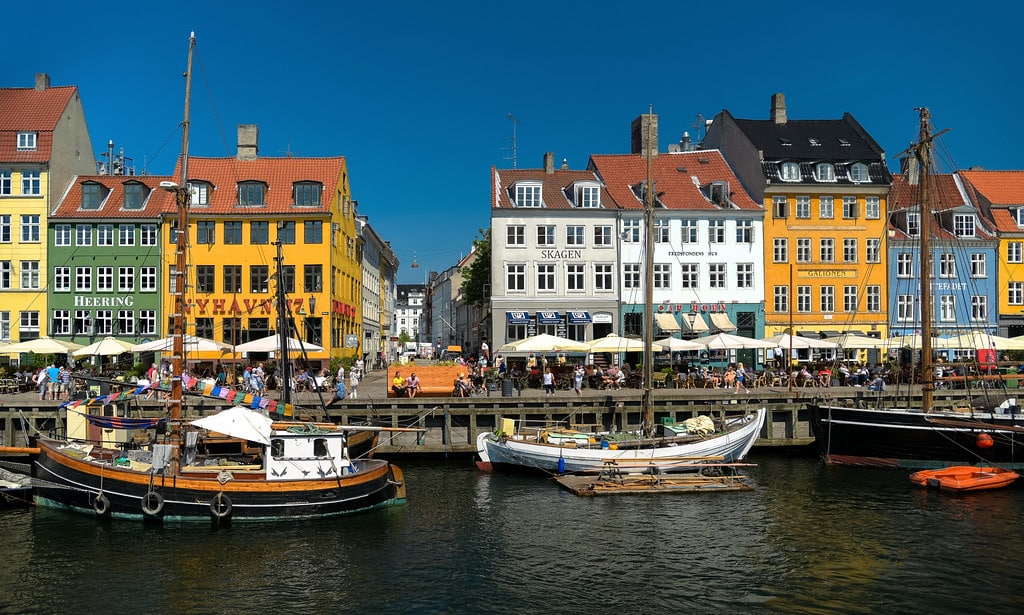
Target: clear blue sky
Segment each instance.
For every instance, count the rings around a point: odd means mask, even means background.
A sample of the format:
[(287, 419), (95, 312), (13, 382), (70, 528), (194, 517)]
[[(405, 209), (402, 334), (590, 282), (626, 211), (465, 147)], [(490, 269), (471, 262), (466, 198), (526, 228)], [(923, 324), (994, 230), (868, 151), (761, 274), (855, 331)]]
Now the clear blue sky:
[[(566, 1), (498, 3), (190, 1), (161, 3), (92, 4), (59, 0), (41, 5), (18, 1), (6, 7), (0, 87), (31, 87), (34, 73), (48, 72), (54, 85), (79, 85), (96, 155), (112, 140), (152, 174), (171, 174), (179, 147), (187, 37), (194, 29), (198, 42), (192, 102), (191, 154), (206, 156), (234, 155), (238, 123), (259, 124), (260, 155), (347, 156), (354, 199), (402, 262), (400, 283), (422, 282), (427, 270), (444, 270), (468, 252), (477, 230), (489, 225), (489, 168), (511, 168), (512, 113), (518, 120), (518, 167), (537, 168), (547, 150), (581, 169), (591, 153), (627, 153), (630, 121), (653, 105), (658, 116), (661, 150), (694, 126), (698, 112), (709, 119), (724, 108), (740, 118), (767, 118), (771, 93), (785, 92), (790, 119), (837, 118), (849, 110), (891, 156), (905, 148), (917, 132), (914, 106), (930, 106), (936, 127), (952, 129), (943, 142), (959, 168), (1024, 169), (1020, 26), (1024, 11), (1016, 2), (978, 2), (734, 3)], [(421, 268), (411, 269), (414, 252)]]

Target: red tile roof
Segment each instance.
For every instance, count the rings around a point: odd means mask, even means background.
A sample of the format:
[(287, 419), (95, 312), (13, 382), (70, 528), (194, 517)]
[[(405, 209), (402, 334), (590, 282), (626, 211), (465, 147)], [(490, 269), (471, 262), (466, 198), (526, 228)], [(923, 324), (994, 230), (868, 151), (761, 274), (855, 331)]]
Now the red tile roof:
[(1019, 227), (1016, 220), (1012, 215), (1009, 210), (1004, 208), (997, 209), (993, 208), (991, 211), (993, 221), (997, 230), (1001, 233), (1005, 233), (1020, 234), (1024, 233), (1024, 228)]
[[(311, 158), (283, 157), (274, 158), (266, 157), (253, 160), (239, 160), (235, 158), (219, 158), (189, 157), (188, 174), (190, 181), (203, 181), (211, 183), (214, 189), (209, 193), (209, 205), (204, 207), (194, 206), (189, 209), (192, 214), (201, 215), (205, 213), (255, 215), (288, 213), (293, 214), (319, 214), (328, 212), (340, 179), (345, 172), (345, 157)], [(258, 181), (266, 184), (265, 205), (261, 207), (237, 207), (237, 184), (247, 181)], [(320, 207), (294, 206), (293, 184), (302, 181), (318, 182), (323, 185)], [(173, 176), (180, 177), (180, 159)]]
[(1001, 171), (970, 170), (958, 172), (961, 176), (967, 179), (977, 190), (981, 194), (994, 205), (1017, 205), (1024, 206), (1024, 171)]
[[(159, 188), (160, 182), (172, 180), (170, 176), (140, 176), (98, 175), (96, 176), (77, 176), (50, 214), (50, 218), (156, 218), (162, 213), (170, 213), (174, 211), (174, 204), (173, 194)], [(109, 192), (103, 200), (99, 209), (93, 210), (84, 210), (80, 208), (82, 200), (82, 185), (89, 182), (101, 184)], [(126, 210), (122, 208), (124, 200), (124, 185), (135, 182), (145, 185), (149, 190), (141, 209)]]
[[(515, 208), (513, 201), (515, 183), (524, 180), (542, 182), (541, 197), (545, 209), (573, 209), (575, 206), (571, 199), (573, 183), (583, 181), (599, 183), (599, 180), (592, 171), (555, 168), (552, 174), (546, 173), (544, 169), (509, 169), (497, 170), (492, 165), (492, 209)], [(607, 208), (614, 207), (607, 191), (602, 187), (600, 196), (602, 207)]]
[[(77, 95), (77, 86), (51, 87), (39, 92), (33, 88), (0, 88), (0, 161), (12, 163), (23, 162), (44, 162), (50, 159), (53, 139), (53, 132), (72, 98)], [(38, 133), (36, 150), (24, 151), (17, 150), (17, 132), (30, 131)]]
[[(751, 198), (724, 158), (719, 150), (699, 150), (690, 152), (660, 153), (652, 159), (652, 174), (659, 200), (667, 209), (682, 210), (719, 210), (724, 209), (708, 199), (708, 186), (713, 182), (728, 182), (731, 202), (741, 210), (763, 210), (762, 206)], [(625, 155), (592, 155), (590, 166), (595, 169), (619, 207), (623, 209), (643, 209), (643, 204), (632, 188), (647, 179), (647, 162), (644, 156), (635, 154)]]
[[(977, 239), (993, 239), (997, 236), (989, 230), (994, 224), (984, 212), (963, 195), (954, 174), (932, 174), (929, 178), (929, 207), (932, 212), (943, 212), (962, 207), (970, 208), (975, 214), (977, 221), (975, 231)], [(905, 174), (895, 174), (893, 178), (893, 184), (889, 196), (888, 203), (890, 214), (916, 207), (920, 204), (920, 185), (910, 184)], [(931, 235), (935, 238), (953, 240), (957, 239), (950, 229), (942, 228), (933, 222)], [(891, 223), (889, 229), (895, 231), (897, 239), (907, 239), (908, 236)]]

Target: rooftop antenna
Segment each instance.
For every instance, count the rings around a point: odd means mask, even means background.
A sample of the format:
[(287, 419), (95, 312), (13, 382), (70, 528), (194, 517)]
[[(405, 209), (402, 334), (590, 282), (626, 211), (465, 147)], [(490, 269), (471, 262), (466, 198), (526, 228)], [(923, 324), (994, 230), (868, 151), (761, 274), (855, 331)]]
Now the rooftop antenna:
[[(517, 127), (519, 120), (509, 112), (507, 117), (513, 123), (513, 129), (511, 139), (512, 144), (511, 147), (511, 157), (507, 156), (503, 159), (511, 159), (513, 163), (513, 169), (517, 168)], [(510, 148), (502, 148), (506, 150)]]
[(706, 122), (702, 115), (699, 112), (696, 116), (697, 120), (693, 126), (696, 130), (697, 143), (701, 143), (703, 139), (702, 130), (706, 131)]

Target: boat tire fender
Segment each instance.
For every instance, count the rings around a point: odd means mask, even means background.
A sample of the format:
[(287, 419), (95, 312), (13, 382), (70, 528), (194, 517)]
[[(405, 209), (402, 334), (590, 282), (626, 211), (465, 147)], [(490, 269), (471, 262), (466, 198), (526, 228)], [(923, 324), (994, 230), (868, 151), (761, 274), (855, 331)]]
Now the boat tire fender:
[(110, 503), (108, 498), (101, 492), (99, 492), (93, 502), (93, 511), (99, 516), (104, 516), (108, 514), (110, 510)]
[(216, 495), (210, 502), (210, 510), (212, 515), (217, 519), (225, 519), (231, 515), (233, 505), (231, 499), (222, 492)]
[(164, 500), (161, 494), (154, 491), (149, 492), (143, 496), (141, 503), (143, 512), (149, 516), (154, 516), (158, 515), (162, 512), (164, 505)]

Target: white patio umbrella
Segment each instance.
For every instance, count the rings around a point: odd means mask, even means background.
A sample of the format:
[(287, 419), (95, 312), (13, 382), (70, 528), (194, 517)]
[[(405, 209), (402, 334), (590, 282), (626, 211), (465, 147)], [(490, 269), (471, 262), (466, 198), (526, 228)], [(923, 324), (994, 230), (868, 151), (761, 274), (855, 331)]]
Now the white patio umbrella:
[(699, 343), (705, 346), (710, 350), (739, 349), (775, 348), (779, 345), (761, 340), (724, 333), (720, 333), (712, 335), (698, 338), (690, 341)]
[(834, 342), (844, 349), (877, 349), (886, 347), (887, 345), (884, 339), (858, 335), (849, 333), (844, 334), (833, 338), (828, 339)]
[(266, 445), (270, 445), (270, 440), (272, 420), (267, 416), (255, 411), (237, 406), (213, 415), (192, 421), (190, 424), (232, 437), (240, 438)]
[[(226, 351), (231, 349), (230, 345), (214, 341), (209, 339), (186, 334), (183, 338), (183, 343), (186, 350), (195, 352), (198, 351)], [(173, 336), (134, 345), (130, 348), (132, 352), (167, 352), (173, 350)]]
[(0, 346), (0, 354), (15, 353), (58, 354), (66, 354), (72, 351), (81, 349), (83, 346), (80, 344), (58, 340), (47, 337), (42, 337), (37, 339)]
[[(280, 339), (278, 335), (272, 335), (235, 346), (235, 352), (280, 352)], [(321, 346), (289, 337), (286, 340), (288, 351), (297, 351), (304, 350), (307, 352), (320, 352), (324, 350)]]
[(809, 338), (800, 336), (792, 336), (788, 334), (782, 334), (763, 339), (775, 346), (781, 347), (785, 349), (791, 348), (796, 349), (834, 349), (839, 346), (834, 342), (822, 339)]
[(131, 351), (132, 344), (113, 337), (106, 337), (71, 353), (74, 358), (93, 356), (113, 356), (122, 354)]
[(638, 339), (626, 338), (621, 337), (615, 334), (609, 334), (607, 336), (593, 340), (589, 344), (589, 348), (591, 352), (631, 352), (642, 351), (646, 348), (644, 342)]
[(501, 345), (500, 352), (556, 352), (560, 351), (573, 352), (587, 352), (590, 347), (586, 342), (581, 342), (548, 334), (540, 334)]
[(991, 334), (984, 333), (980, 331), (973, 331), (952, 338), (947, 344), (950, 348), (969, 349), (1023, 350), (1024, 350), (1024, 341), (1012, 338), (1007, 338)]
[(678, 338), (671, 337), (661, 340), (655, 340), (654, 345), (666, 351), (677, 352), (681, 352), (697, 350), (705, 350), (706, 346), (690, 340), (685, 340)]

